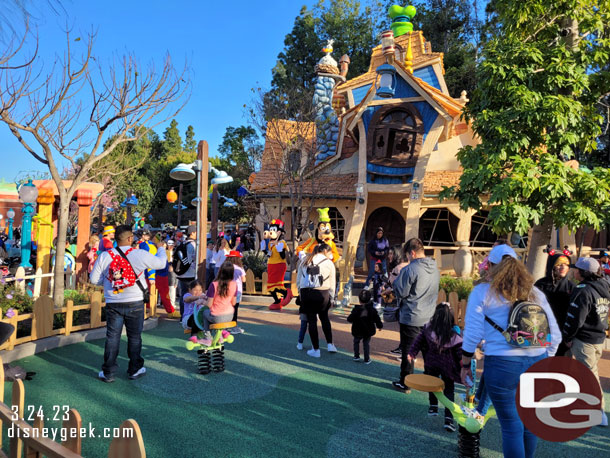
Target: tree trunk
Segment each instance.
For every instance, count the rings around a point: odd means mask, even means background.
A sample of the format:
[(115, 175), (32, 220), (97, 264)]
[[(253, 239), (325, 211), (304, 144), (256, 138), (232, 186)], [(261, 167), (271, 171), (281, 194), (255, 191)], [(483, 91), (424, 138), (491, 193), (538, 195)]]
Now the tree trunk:
[(64, 259), (66, 248), (66, 244), (68, 224), (69, 210), (70, 199), (61, 195), (61, 192), (59, 198), (58, 219), (57, 236), (55, 260), (54, 281), (53, 300), (56, 307), (62, 307), (64, 300), (64, 282), (65, 278), (64, 273)]
[(537, 225), (533, 227), (531, 240), (528, 241), (528, 254), (526, 266), (529, 271), (533, 276), (535, 280), (544, 277), (545, 273), (548, 254), (543, 251), (546, 248), (550, 241), (553, 227), (553, 221), (550, 215), (546, 215), (541, 225)]

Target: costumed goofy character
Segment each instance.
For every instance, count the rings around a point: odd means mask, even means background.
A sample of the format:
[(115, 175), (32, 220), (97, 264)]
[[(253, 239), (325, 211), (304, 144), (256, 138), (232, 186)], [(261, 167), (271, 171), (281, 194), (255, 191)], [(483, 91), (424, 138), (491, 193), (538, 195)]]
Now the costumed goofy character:
[(284, 278), (287, 268), (286, 256), (287, 250), (287, 243), (283, 240), (284, 228), (284, 222), (278, 219), (270, 221), (267, 247), (270, 254), (267, 264), (268, 283), (267, 286), (269, 292), (274, 299), (274, 303), (269, 306), (271, 310), (279, 310), (290, 302), (293, 296), (291, 289), (285, 285)]
[(319, 216), (317, 230), (316, 228), (315, 238), (311, 238), (297, 247), (296, 252), (298, 254), (302, 252), (311, 254), (316, 246), (321, 243), (325, 243), (332, 247), (333, 263), (335, 263), (341, 258), (334, 242), (334, 236), (330, 222), (329, 211), (329, 207), (326, 208), (318, 208), (317, 211)]

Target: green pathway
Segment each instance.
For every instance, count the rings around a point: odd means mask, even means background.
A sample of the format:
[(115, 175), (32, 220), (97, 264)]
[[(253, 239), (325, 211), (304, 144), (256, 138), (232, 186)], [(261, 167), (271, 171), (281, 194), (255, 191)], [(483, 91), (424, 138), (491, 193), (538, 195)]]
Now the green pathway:
[[(41, 406), (51, 414), (55, 405), (68, 405), (79, 410), (85, 426), (90, 422), (99, 431), (105, 427), (116, 427), (126, 418), (135, 418), (141, 427), (148, 457), (333, 457), (456, 457), (457, 434), (446, 433), (442, 427), (442, 417), (427, 418), (427, 395), (415, 392), (408, 396), (391, 389), (388, 382), (396, 377), (397, 367), (377, 362), (367, 366), (353, 362), (347, 351), (332, 355), (323, 350), (321, 359), (313, 359), (295, 349), (296, 332), (286, 328), (251, 324), (245, 325), (248, 334), (236, 336), (235, 342), (226, 348), (226, 372), (204, 376), (196, 373), (196, 353), (184, 349), (185, 336), (177, 322), (161, 321), (159, 327), (144, 334), (144, 355), (148, 374), (138, 381), (127, 381), (126, 340), (122, 341), (120, 364), (121, 370), (115, 383), (105, 384), (96, 379), (102, 360), (104, 340), (69, 346), (26, 358), (15, 363), (39, 374), (26, 384), (26, 405)], [(568, 444), (540, 443), (537, 456), (558, 458), (564, 456), (589, 458), (607, 456), (610, 449), (610, 430), (594, 427), (585, 436)], [(501, 448), (498, 423), (494, 418), (482, 433), (483, 457), (499, 457)], [(95, 438), (83, 440), (83, 454), (88, 457), (106, 457), (110, 439)], [(5, 385), (5, 399), (10, 399), (10, 382)], [(48, 422), (47, 426), (59, 426), (59, 423)]]

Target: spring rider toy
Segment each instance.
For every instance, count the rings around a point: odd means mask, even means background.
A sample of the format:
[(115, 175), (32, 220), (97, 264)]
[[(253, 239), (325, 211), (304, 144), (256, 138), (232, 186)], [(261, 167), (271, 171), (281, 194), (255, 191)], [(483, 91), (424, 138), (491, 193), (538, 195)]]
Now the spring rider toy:
[[(233, 343), (235, 337), (229, 333), (226, 329), (237, 326), (236, 321), (222, 323), (210, 323), (210, 330), (216, 331), (211, 340), (211, 341), (203, 339), (203, 333), (199, 333), (199, 339), (195, 342), (190, 340), (186, 342), (186, 347), (189, 351), (197, 349), (198, 357), (198, 370), (200, 374), (207, 374), (211, 372), (221, 372), (225, 370), (224, 343)], [(203, 312), (206, 307), (200, 307), (195, 310), (193, 315), (196, 325), (203, 330)]]
[(482, 418), (475, 413), (474, 399), (476, 391), (476, 360), (473, 358), (472, 362), (473, 384), (469, 389), (466, 396), (462, 399), (461, 403), (457, 404), (449, 400), (443, 393), (444, 387), (444, 383), (441, 378), (423, 374), (412, 374), (407, 376), (405, 380), (405, 384), (413, 389), (424, 392), (432, 392), (441, 404), (451, 411), (455, 421), (459, 425), (458, 432), (458, 457), (478, 458), (480, 455), (480, 433), (489, 418), (495, 414), (493, 407), (490, 407), (486, 415)]

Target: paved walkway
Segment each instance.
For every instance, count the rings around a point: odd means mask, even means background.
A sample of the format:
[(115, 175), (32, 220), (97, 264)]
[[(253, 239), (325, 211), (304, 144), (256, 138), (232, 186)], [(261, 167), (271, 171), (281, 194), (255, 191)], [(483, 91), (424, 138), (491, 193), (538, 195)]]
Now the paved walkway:
[[(20, 365), (39, 374), (26, 384), (25, 405), (51, 413), (54, 407), (66, 405), (79, 411), (85, 425), (91, 424), (98, 434), (105, 427), (114, 428), (127, 418), (136, 418), (141, 428), (148, 456), (154, 458), (208, 456), (231, 457), (367, 457), (435, 457), (456, 455), (457, 434), (444, 432), (441, 417), (427, 418), (428, 396), (418, 392), (407, 395), (393, 390), (388, 383), (398, 374), (397, 362), (384, 354), (399, 340), (395, 324), (390, 324), (372, 342), (374, 363), (367, 365), (351, 361), (351, 336), (343, 315), (333, 315), (334, 336), (340, 353), (330, 354), (323, 349), (321, 358), (315, 359), (296, 349), (298, 318), (295, 308), (269, 313), (265, 307), (244, 306), (240, 313), (240, 323), (247, 331), (226, 348), (226, 372), (202, 376), (196, 372), (196, 353), (185, 350), (186, 338), (177, 320), (161, 320), (158, 327), (143, 334), (143, 354), (148, 374), (135, 382), (127, 380), (126, 338), (122, 339), (117, 380), (109, 385), (96, 379), (102, 360), (104, 340), (85, 342), (45, 352), (16, 361)], [(610, 448), (610, 429), (594, 428), (584, 436), (567, 444), (540, 442), (536, 456), (554, 458), (566, 456), (606, 457)], [(482, 457), (501, 458), (500, 425), (493, 418), (482, 432)], [(83, 454), (88, 457), (106, 457), (110, 440), (97, 437), (83, 440)], [(8, 382), (5, 387), (5, 399), (10, 399), (10, 386)], [(58, 422), (48, 421), (45, 426), (60, 426)]]

